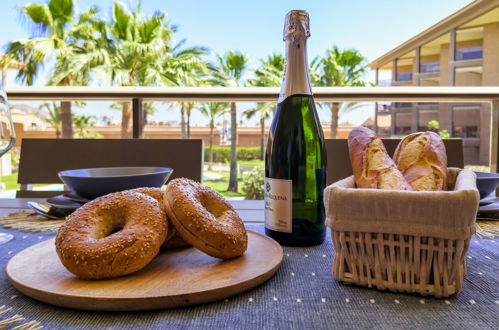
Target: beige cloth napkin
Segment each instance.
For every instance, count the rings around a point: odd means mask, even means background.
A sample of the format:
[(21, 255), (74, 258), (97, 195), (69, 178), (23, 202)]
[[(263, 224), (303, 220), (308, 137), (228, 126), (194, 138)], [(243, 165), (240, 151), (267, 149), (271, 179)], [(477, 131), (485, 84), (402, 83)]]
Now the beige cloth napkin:
[(476, 178), (473, 171), (448, 168), (448, 191), (422, 191), (418, 192), (369, 189), (356, 189), (353, 176), (332, 184), (325, 189), (324, 197), (326, 212), (326, 222), (329, 227), (338, 231), (385, 233), (433, 237), (449, 239), (468, 239), (475, 231), (475, 221), (479, 200), (479, 194), (476, 188)]

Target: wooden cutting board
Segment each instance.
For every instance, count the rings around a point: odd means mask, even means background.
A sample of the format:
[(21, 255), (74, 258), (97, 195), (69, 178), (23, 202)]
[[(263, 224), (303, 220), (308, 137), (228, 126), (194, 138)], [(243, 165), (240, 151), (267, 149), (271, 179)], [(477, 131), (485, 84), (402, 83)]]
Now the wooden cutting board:
[(163, 251), (145, 268), (133, 274), (119, 278), (91, 281), (80, 280), (66, 269), (61, 263), (55, 251), (54, 238), (30, 247), (20, 252), (9, 261), (6, 269), (9, 280), (20, 291), (30, 297), (54, 305), (78, 309), (108, 311), (131, 311), (160, 309), (192, 305), (220, 300), (254, 288), (271, 277), (279, 267), (283, 259), (283, 248), (271, 238), (253, 231), (248, 231), (249, 241), (247, 250), (243, 256), (229, 260), (222, 260), (211, 257), (194, 248), (188, 248)]

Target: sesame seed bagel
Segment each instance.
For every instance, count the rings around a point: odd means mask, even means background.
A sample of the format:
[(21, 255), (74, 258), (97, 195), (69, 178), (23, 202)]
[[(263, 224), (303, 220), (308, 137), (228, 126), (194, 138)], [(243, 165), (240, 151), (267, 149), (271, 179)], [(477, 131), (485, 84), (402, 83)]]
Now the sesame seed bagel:
[(164, 241), (168, 230), (168, 224), (164, 219), (159, 203), (153, 198), (145, 194), (127, 191), (110, 194), (100, 197), (84, 205), (71, 214), (57, 233), (55, 242), (57, 253), (63, 265), (71, 272), (82, 279), (98, 279), (118, 277), (132, 273), (145, 267), (158, 253), (161, 245)]
[(167, 213), (176, 229), (185, 240), (193, 246), (211, 256), (224, 259), (233, 258), (241, 255), (246, 251), (248, 238), (246, 230), (242, 221), (229, 203), (217, 193), (209, 188), (189, 179), (181, 178), (173, 180), (169, 183), (165, 192), (165, 202)]
[(168, 223), (168, 232), (164, 242), (161, 247), (163, 249), (170, 249), (190, 246), (178, 233), (174, 226), (172, 225), (170, 220), (166, 212), (166, 207), (164, 201), (164, 191), (159, 188), (144, 187), (130, 190), (131, 191), (142, 193), (152, 197), (157, 200), (160, 204), (161, 209), (165, 219)]

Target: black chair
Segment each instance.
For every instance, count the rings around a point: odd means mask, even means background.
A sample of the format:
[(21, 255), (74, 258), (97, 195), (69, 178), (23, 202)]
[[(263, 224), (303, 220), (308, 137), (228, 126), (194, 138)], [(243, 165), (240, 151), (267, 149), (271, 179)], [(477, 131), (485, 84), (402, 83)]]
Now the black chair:
[(49, 197), (62, 193), (58, 191), (32, 191), (32, 184), (52, 184), (61, 183), (57, 173), (62, 170), (84, 168), (128, 166), (146, 166), (169, 167), (174, 169), (170, 179), (181, 177), (189, 178), (201, 182), (203, 165), (203, 140), (156, 139), (22, 139), (19, 168), (18, 183), (22, 186), (16, 193), (16, 197)]
[[(349, 154), (348, 150), (347, 139), (325, 139), (327, 155), (328, 179), (328, 185), (353, 174), (350, 162)], [(449, 167), (456, 167), (463, 168), (464, 166), (463, 149), (462, 139), (446, 139), (444, 142), (446, 148)], [(400, 140), (401, 139), (382, 139), (382, 140), (388, 152), (392, 157)]]

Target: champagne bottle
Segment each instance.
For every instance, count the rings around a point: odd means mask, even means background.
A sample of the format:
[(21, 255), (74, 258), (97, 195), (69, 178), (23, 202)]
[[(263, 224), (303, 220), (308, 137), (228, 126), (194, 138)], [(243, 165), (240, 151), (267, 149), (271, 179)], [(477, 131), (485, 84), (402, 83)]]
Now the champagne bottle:
[(283, 245), (298, 246), (308, 246), (322, 243), (325, 235), (323, 192), (326, 185), (326, 158), (323, 134), (310, 87), (306, 46), (307, 39), (310, 35), (308, 12), (294, 10), (285, 15), (284, 40), (286, 44), (286, 60), (283, 81), (276, 111), (269, 134), (265, 158), (265, 230), (267, 235), (273, 238)]

